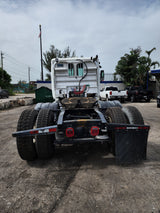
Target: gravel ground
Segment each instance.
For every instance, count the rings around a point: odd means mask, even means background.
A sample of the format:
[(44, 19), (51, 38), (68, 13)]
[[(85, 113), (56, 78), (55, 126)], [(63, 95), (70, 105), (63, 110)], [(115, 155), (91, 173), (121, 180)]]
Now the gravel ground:
[(156, 107), (156, 101), (150, 103), (144, 103), (124, 104), (127, 105), (133, 105), (137, 107), (143, 115), (146, 124), (151, 126), (148, 142), (147, 160), (138, 165), (122, 166), (116, 166), (115, 159), (111, 154), (107, 154), (102, 147), (94, 147), (90, 150), (86, 147), (82, 147), (78, 149), (71, 147), (67, 147), (58, 149), (53, 159), (45, 161), (38, 160), (33, 162), (28, 163), (25, 161), (21, 160), (17, 152), (16, 141), (11, 135), (16, 129), (17, 121), (21, 112), (25, 109), (32, 107), (28, 106), (15, 108), (8, 110), (0, 111), (0, 192), (0, 212), (7, 213), (13, 212), (18, 213), (49, 213), (54, 212), (58, 213), (62, 212), (101, 213), (128, 213), (132, 212), (139, 213), (143, 212), (148, 213), (160, 213), (160, 121), (160, 109)]

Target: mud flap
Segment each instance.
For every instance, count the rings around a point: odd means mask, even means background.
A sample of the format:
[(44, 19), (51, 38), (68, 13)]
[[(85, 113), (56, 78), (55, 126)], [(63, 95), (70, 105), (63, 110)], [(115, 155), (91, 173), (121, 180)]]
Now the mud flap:
[(116, 162), (119, 164), (130, 164), (139, 162), (146, 159), (147, 145), (148, 133), (150, 128), (149, 126), (141, 125), (133, 125), (109, 124), (108, 130), (109, 129), (114, 134), (115, 152)]

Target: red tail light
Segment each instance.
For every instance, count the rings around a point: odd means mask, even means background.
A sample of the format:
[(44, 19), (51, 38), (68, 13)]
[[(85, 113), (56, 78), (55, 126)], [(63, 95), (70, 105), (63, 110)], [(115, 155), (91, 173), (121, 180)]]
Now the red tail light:
[(112, 91), (110, 91), (110, 95), (112, 95)]
[(91, 129), (91, 133), (90, 131), (91, 136), (95, 136), (99, 135), (99, 127), (95, 126), (92, 126)]
[(29, 132), (31, 133), (29, 134), (38, 134), (38, 130), (33, 130)]
[(115, 127), (115, 130), (126, 130), (126, 127)]
[(48, 132), (56, 132), (57, 128), (52, 128), (48, 130), (50, 131)]
[(74, 135), (74, 129), (72, 127), (68, 127), (66, 130), (66, 136), (69, 137), (73, 137)]

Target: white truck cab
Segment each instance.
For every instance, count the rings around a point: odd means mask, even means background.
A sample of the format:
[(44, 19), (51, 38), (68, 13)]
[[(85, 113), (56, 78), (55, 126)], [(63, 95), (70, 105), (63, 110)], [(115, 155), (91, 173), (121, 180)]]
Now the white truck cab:
[(97, 57), (93, 59), (91, 58), (60, 58), (52, 59), (51, 64), (51, 73), (52, 91), (53, 97), (56, 101), (59, 97), (66, 97), (66, 98), (70, 97), (73, 93), (77, 93), (83, 91), (85, 91), (85, 96), (99, 97), (100, 79), (99, 75), (100, 77), (99, 62), (98, 57)]

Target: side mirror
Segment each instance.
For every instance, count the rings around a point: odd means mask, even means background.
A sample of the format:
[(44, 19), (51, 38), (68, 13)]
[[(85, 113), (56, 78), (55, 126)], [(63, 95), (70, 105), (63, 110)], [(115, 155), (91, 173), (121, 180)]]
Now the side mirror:
[(100, 73), (100, 81), (104, 81), (104, 70), (101, 70)]

